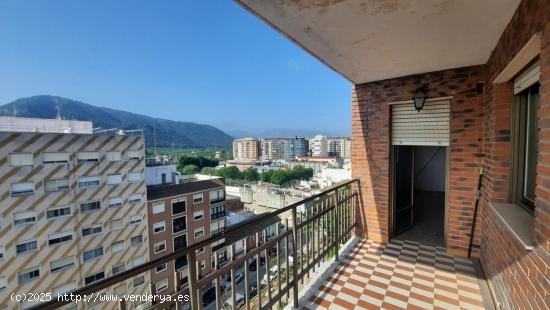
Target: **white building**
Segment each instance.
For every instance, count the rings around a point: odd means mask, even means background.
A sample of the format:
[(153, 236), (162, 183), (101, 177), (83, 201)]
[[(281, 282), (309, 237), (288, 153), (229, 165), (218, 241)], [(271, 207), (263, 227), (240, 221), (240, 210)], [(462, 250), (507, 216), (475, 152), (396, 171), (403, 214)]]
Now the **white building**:
[(309, 146), (311, 153), (312, 156), (327, 156), (328, 152), (328, 141), (326, 137), (321, 135), (318, 135), (313, 138), (309, 140)]
[(88, 121), (67, 120), (59, 119), (52, 119), (32, 118), (20, 117), (0, 116), (0, 131), (13, 132), (24, 132), (47, 133), (63, 133), (86, 134), (93, 134), (93, 127), (92, 122)]
[(180, 183), (181, 178), (181, 174), (177, 170), (176, 165), (155, 165), (151, 166), (146, 166), (145, 171), (146, 178), (146, 182), (147, 186), (154, 185), (164, 184), (168, 183), (172, 183), (176, 184)]

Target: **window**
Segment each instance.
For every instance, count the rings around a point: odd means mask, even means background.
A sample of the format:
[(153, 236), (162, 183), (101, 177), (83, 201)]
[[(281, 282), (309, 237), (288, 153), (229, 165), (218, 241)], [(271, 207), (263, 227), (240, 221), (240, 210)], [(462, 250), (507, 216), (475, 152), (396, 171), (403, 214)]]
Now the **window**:
[(3, 246), (0, 246), (0, 261), (4, 260), (5, 258), (5, 250)]
[(105, 278), (105, 273), (102, 271), (97, 273), (89, 276), (85, 277), (85, 285), (88, 285), (101, 280)]
[(82, 229), (82, 236), (84, 237), (101, 234), (102, 232), (102, 225), (100, 224), (96, 225), (95, 225), (88, 227), (86, 227)]
[(121, 264), (119, 264), (112, 267), (112, 275), (115, 275), (120, 273), (124, 271), (125, 271), (125, 264), (123, 263)]
[(118, 207), (122, 206), (123, 202), (123, 198), (121, 197), (113, 197), (109, 199), (109, 207), (112, 208)]
[(65, 231), (67, 232), (63, 232), (54, 234), (48, 236), (48, 245), (50, 246), (59, 244), (73, 240), (73, 232), (71, 231)]
[(104, 255), (103, 248), (101, 247), (91, 250), (85, 251), (84, 250), (83, 257), (84, 262), (86, 262), (100, 257)]
[(154, 234), (159, 233), (165, 231), (165, 221), (161, 222), (155, 223), (153, 225), (153, 230)]
[(156, 291), (157, 293), (162, 291), (168, 288), (168, 280), (166, 279), (164, 279), (156, 283)]
[(16, 244), (16, 254), (22, 254), (34, 251), (38, 249), (38, 245), (36, 240), (34, 240), (32, 241), (24, 242)]
[(130, 221), (129, 224), (132, 225), (140, 224), (142, 221), (142, 216), (140, 215), (134, 215), (130, 217)]
[(78, 163), (90, 163), (99, 162), (99, 156), (98, 152), (78, 152), (77, 155), (77, 159)]
[(202, 247), (196, 250), (195, 251), (195, 252), (197, 255), (203, 253), (204, 251), (204, 247)]
[(161, 242), (154, 244), (154, 253), (156, 254), (162, 252), (166, 250), (166, 243), (165, 241), (161, 241)]
[(521, 92), (514, 97), (514, 101), (512, 115), (513, 119), (511, 140), (512, 144), (512, 171), (510, 200), (526, 208), (529, 212), (534, 213), (534, 208), (536, 181), (536, 170), (538, 154), (538, 133), (537, 112), (539, 104), (539, 85), (538, 83)]
[(18, 197), (23, 196), (30, 195), (34, 194), (34, 190), (35, 186), (33, 182), (23, 182), (19, 183), (15, 183), (11, 184), (11, 196), (14, 197)]
[(174, 251), (180, 250), (181, 249), (187, 247), (187, 243), (186, 236), (185, 234), (174, 238)]
[(69, 159), (69, 154), (66, 152), (48, 152), (43, 154), (43, 164), (62, 163), (68, 163)]
[(107, 176), (107, 184), (110, 185), (116, 185), (122, 183), (122, 175), (120, 174), (111, 174)]
[(127, 287), (125, 283), (114, 288), (114, 293), (115, 295), (120, 297), (126, 294)]
[(194, 237), (196, 238), (200, 237), (204, 235), (204, 229), (203, 227), (199, 227), (199, 228), (194, 229)]
[(134, 278), (133, 282), (133, 286), (136, 287), (143, 285), (145, 281), (144, 276), (141, 276)]
[(37, 218), (37, 213), (33, 211), (26, 211), (28, 212), (23, 212), (15, 213), (14, 216), (14, 226), (23, 225), (36, 222)]
[(135, 267), (136, 267), (145, 263), (145, 256), (143, 255), (135, 257), (132, 261), (132, 266)]
[(179, 271), (188, 265), (187, 256), (184, 256), (177, 258), (174, 263), (175, 270), (178, 271)]
[(133, 246), (140, 245), (143, 241), (142, 235), (139, 235), (131, 237), (131, 246)]
[(198, 211), (194, 211), (193, 214), (193, 218), (195, 221), (202, 220), (204, 217), (204, 210), (200, 210)]
[(217, 190), (211, 191), (209, 192), (209, 196), (210, 204), (213, 204), (221, 202), (225, 200), (225, 193), (224, 189), (219, 189), (221, 190)]
[(111, 250), (114, 254), (116, 252), (123, 251), (125, 248), (125, 244), (124, 240), (120, 240), (122, 241), (113, 242), (111, 245)]
[(132, 183), (140, 181), (141, 177), (141, 173), (137, 172), (132, 172), (128, 173), (128, 182)]
[(71, 214), (71, 207), (69, 206), (61, 206), (63, 207), (58, 207), (47, 210), (46, 211), (46, 218), (49, 219), (53, 219), (70, 216)]
[(78, 184), (80, 188), (91, 188), (98, 187), (100, 183), (100, 178), (96, 176), (92, 177), (80, 177), (78, 181)]
[(52, 294), (53, 296), (57, 296), (59, 294), (64, 294), (76, 289), (76, 286), (74, 282), (70, 282), (65, 284), (57, 286), (52, 289)]
[(198, 193), (200, 194), (194, 194), (193, 197), (193, 204), (195, 204), (203, 202), (203, 193)]
[(161, 213), (165, 211), (165, 206), (164, 202), (157, 202), (152, 205), (152, 210), (153, 214), (156, 214)]
[(225, 209), (225, 205), (218, 205), (218, 206), (210, 208), (210, 213), (211, 221), (215, 220), (222, 217), (225, 217), (226, 214)]
[(7, 281), (6, 277), (0, 277), (0, 290), (2, 290), (6, 288), (7, 286)]
[(32, 166), (33, 164), (33, 154), (31, 153), (13, 153), (9, 154), (9, 161), (11, 166)]
[(130, 194), (128, 199), (129, 203), (137, 203), (141, 202), (142, 198), (142, 195), (139, 193), (133, 193), (135, 194)]
[(71, 256), (69, 257), (63, 258), (50, 262), (50, 270), (52, 273), (67, 269), (73, 268), (75, 266), (74, 257), (75, 256)]
[(121, 152), (117, 151), (110, 151), (106, 152), (106, 160), (109, 161), (120, 161), (121, 159)]
[(172, 215), (176, 215), (178, 214), (185, 213), (186, 211), (186, 202), (185, 198), (181, 198), (183, 199), (172, 200)]
[(186, 216), (184, 216), (177, 218), (173, 219), (173, 233), (175, 234), (186, 230)]
[(94, 202), (90, 202), (82, 203), (80, 206), (81, 212), (90, 212), (100, 210), (101, 206), (101, 205), (100, 201), (92, 201)]
[(19, 284), (24, 284), (32, 281), (36, 279), (40, 276), (40, 271), (39, 267), (34, 267), (18, 272), (18, 280)]
[(223, 232), (225, 228), (225, 222), (224, 220), (220, 220), (218, 221), (212, 222), (210, 225), (210, 229), (211, 235)]
[(123, 226), (123, 219), (121, 218), (117, 218), (119, 219), (115, 219), (111, 220), (111, 230), (117, 230), (122, 228)]
[(44, 191), (47, 192), (51, 192), (68, 191), (70, 188), (69, 183), (69, 179), (53, 179), (51, 180), (44, 180)]
[(167, 268), (167, 263), (164, 263), (155, 267), (155, 272), (158, 273), (165, 271)]
[(127, 152), (128, 158), (129, 159), (140, 159), (141, 152), (138, 150), (130, 150)]
[(213, 252), (215, 252), (225, 247), (225, 239), (221, 239), (217, 241), (212, 243), (211, 246), (212, 253)]

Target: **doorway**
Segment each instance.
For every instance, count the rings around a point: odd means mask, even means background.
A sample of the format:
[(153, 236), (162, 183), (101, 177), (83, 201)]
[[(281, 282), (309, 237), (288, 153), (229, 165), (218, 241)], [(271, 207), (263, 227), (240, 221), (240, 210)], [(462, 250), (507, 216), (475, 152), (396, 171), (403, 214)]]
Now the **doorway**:
[(445, 224), (447, 181), (447, 146), (409, 145), (394, 145), (393, 150), (393, 183), (392, 215), (393, 221), (392, 230), (394, 239), (415, 241), (423, 244), (435, 246), (445, 246)]

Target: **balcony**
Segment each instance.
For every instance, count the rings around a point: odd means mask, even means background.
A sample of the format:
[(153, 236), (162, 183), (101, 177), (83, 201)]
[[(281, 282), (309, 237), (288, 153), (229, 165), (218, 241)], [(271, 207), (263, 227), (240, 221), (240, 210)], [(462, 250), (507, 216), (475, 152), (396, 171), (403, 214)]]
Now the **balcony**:
[[(180, 249), (175, 252), (74, 291), (73, 294), (84, 295), (97, 294), (128, 280), (147, 272), (164, 263), (184, 260), (187, 264), (188, 280), (182, 280), (180, 271), (174, 273), (175, 291), (169, 292), (172, 302), (146, 304), (146, 309), (183, 309), (184, 304), (175, 301), (177, 296), (191, 293), (189, 302), (184, 302), (193, 309), (268, 309), (274, 306), (288, 306), (312, 308), (322, 307), (330, 309), (337, 305), (344, 308), (429, 308), (436, 306), (451, 308), (484, 308), (473, 264), (470, 260), (446, 255), (444, 248), (432, 247), (408, 241), (396, 241), (384, 244), (360, 238), (353, 234), (360, 224), (356, 220), (362, 217), (355, 213), (361, 203), (356, 180), (341, 183), (284, 208), (228, 228), (223, 232), (203, 241)], [(240, 254), (225, 262), (213, 261), (213, 272), (199, 276), (199, 265), (196, 254), (197, 249), (225, 241), (229, 253), (233, 250), (232, 244), (240, 240), (255, 236), (256, 247), (246, 249)], [(66, 304), (65, 300), (41, 304), (34, 309), (57, 309)], [(131, 305), (122, 299), (119, 303), (119, 309), (128, 309)], [(312, 206), (301, 213), (299, 206), (307, 203)], [(277, 216), (289, 211), (291, 216), (282, 220)], [(268, 236), (268, 227), (274, 227), (276, 233)], [(149, 293), (154, 294), (154, 282)]]

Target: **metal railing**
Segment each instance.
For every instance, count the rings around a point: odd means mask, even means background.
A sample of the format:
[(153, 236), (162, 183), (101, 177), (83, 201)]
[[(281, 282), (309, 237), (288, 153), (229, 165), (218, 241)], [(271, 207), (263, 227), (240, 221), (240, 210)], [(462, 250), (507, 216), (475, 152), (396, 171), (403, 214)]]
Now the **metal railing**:
[[(203, 309), (203, 307), (221, 309), (269, 309), (276, 305), (280, 307), (291, 302), (294, 307), (298, 307), (298, 292), (311, 273), (320, 267), (321, 262), (333, 258), (338, 261), (339, 249), (352, 235), (352, 231), (356, 225), (355, 216), (359, 196), (352, 186), (356, 179), (337, 184), (317, 194), (270, 213), (262, 214), (250, 220), (229, 227), (221, 233), (172, 253), (71, 292), (74, 295), (89, 296), (149, 271), (160, 265), (171, 262), (181, 257), (187, 256), (186, 279), (181, 270), (174, 273), (173, 278), (176, 290), (170, 293), (170, 301), (141, 305), (141, 309), (190, 309)], [(196, 250), (221, 241), (227, 245), (229, 260), (221, 262), (219, 252), (215, 252), (212, 272), (200, 276)], [(37, 305), (31, 309), (57, 309), (71, 302), (66, 300), (59, 300), (55, 300)], [(244, 240), (244, 250), (234, 255), (236, 243)], [(118, 308), (122, 310), (131, 308), (122, 298), (118, 303)], [(178, 296), (184, 294), (190, 297), (184, 304), (176, 301)], [(246, 244), (254, 236), (255, 246), (251, 247)], [(155, 295), (155, 283), (150, 284), (151, 295)]]

